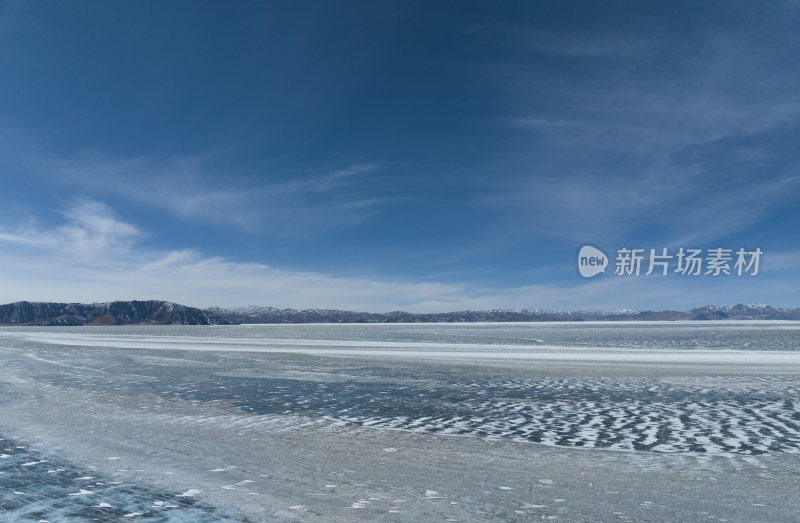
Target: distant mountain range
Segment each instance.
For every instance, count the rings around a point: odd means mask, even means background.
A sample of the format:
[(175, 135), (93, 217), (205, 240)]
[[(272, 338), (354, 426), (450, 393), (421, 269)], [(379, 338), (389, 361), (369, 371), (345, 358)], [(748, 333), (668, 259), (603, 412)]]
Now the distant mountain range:
[(423, 323), (554, 321), (637, 321), (712, 320), (800, 320), (800, 308), (790, 309), (758, 304), (727, 306), (705, 306), (686, 311), (646, 311), (638, 312), (625, 309), (620, 311), (580, 312), (530, 309), (516, 310), (501, 309), (480, 311), (462, 311), (442, 313), (412, 313), (404, 312), (372, 313), (325, 309), (279, 309), (271, 307), (251, 306), (229, 309), (216, 307), (200, 309), (164, 301), (153, 300), (149, 301), (122, 301), (88, 304), (39, 302), (17, 302), (0, 306), (0, 325), (70, 326), (91, 325), (230, 325), (248, 323), (265, 324), (312, 323)]
[(500, 309), (477, 311), (461, 311), (441, 313), (410, 313), (406, 312), (370, 313), (323, 309), (279, 309), (271, 307), (250, 306), (231, 309), (213, 307), (207, 310), (233, 323), (397, 323), (437, 322), (442, 323), (465, 322), (569, 321), (645, 321), (750, 319), (771, 320), (800, 320), (800, 308), (792, 309), (778, 308), (760, 304), (738, 305), (732, 306), (718, 306), (710, 305), (686, 311), (636, 311), (626, 310), (607, 312), (575, 311), (527, 309), (518, 310)]

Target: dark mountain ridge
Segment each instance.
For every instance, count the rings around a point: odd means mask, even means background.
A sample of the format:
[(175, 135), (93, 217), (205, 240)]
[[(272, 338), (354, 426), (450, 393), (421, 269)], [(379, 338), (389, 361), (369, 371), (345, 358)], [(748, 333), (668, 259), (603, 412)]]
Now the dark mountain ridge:
[(779, 308), (757, 304), (726, 306), (709, 305), (686, 311), (630, 311), (600, 312), (544, 310), (532, 309), (512, 310), (502, 309), (479, 311), (461, 311), (441, 313), (412, 313), (400, 311), (384, 313), (374, 313), (327, 309), (279, 309), (271, 307), (251, 306), (232, 309), (219, 308), (199, 309), (166, 301), (151, 300), (147, 301), (121, 301), (89, 304), (69, 303), (33, 302), (26, 301), (0, 305), (0, 325), (67, 326), (94, 325), (227, 325), (247, 323), (277, 324), (300, 323), (419, 323), (575, 321), (664, 321), (687, 320), (800, 320), (800, 309)]
[(17, 302), (0, 306), (0, 324), (18, 325), (59, 326), (107, 325), (205, 325), (226, 324), (230, 322), (210, 312), (165, 301), (149, 300), (147, 301), (120, 301), (89, 304), (37, 302)]

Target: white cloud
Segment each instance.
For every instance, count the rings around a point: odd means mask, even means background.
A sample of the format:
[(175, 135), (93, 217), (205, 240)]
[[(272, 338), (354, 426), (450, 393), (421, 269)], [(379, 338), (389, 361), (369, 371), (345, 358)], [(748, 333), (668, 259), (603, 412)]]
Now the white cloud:
[(85, 199), (64, 213), (67, 223), (51, 230), (42, 231), (32, 228), (26, 228), (11, 232), (0, 228), (0, 241), (44, 250), (79, 259), (84, 262), (127, 253), (142, 238), (143, 233), (133, 225), (117, 220), (109, 207), (102, 203)]
[[(693, 307), (698, 305), (696, 280), (676, 283), (674, 279), (621, 278), (607, 277), (566, 286), (543, 284), (504, 289), (480, 288), (464, 284), (340, 277), (320, 273), (283, 270), (260, 263), (241, 263), (218, 257), (209, 257), (196, 250), (157, 251), (140, 244), (144, 235), (137, 227), (116, 218), (108, 207), (98, 202), (84, 201), (65, 213), (67, 223), (49, 230), (24, 229), (11, 233), (0, 230), (0, 302), (23, 300), (44, 301), (90, 302), (123, 299), (164, 299), (199, 307), (256, 304), (300, 308), (333, 308), (370, 311), (404, 310), (422, 312), (499, 308), (547, 308), (581, 310), (611, 310), (623, 308)], [(754, 278), (729, 285), (710, 283), (703, 293), (702, 303), (768, 302), (778, 295), (788, 305), (799, 290), (790, 286)]]
[(316, 273), (281, 270), (261, 263), (239, 263), (217, 257), (208, 257), (195, 250), (157, 251), (141, 245), (142, 232), (134, 226), (115, 218), (107, 205), (92, 201), (84, 201), (64, 214), (68, 222), (51, 230), (23, 229), (11, 232), (0, 228), (0, 264), (5, 268), (0, 275), (0, 295), (4, 301), (27, 300), (54, 301), (102, 301), (118, 299), (166, 299), (197, 306), (226, 305), (230, 306), (251, 303), (273, 304), (285, 307), (332, 307), (377, 310), (399, 307), (412, 308), (424, 298), (434, 296), (447, 301), (464, 290), (459, 286), (438, 283), (387, 281), (338, 277)]

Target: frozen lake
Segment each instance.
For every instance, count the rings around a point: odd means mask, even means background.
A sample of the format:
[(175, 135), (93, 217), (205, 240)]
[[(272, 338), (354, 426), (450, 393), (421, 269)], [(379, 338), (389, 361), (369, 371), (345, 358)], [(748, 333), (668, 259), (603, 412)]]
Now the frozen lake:
[(0, 483), (3, 487), (0, 508), (20, 518), (34, 507), (42, 520), (92, 510), (92, 518), (112, 520), (124, 516), (155, 521), (238, 520), (463, 520), (553, 518), (564, 520), (786, 520), (800, 512), (800, 324), (789, 322), (584, 323), (512, 324), (294, 325), (179, 327), (0, 328)]

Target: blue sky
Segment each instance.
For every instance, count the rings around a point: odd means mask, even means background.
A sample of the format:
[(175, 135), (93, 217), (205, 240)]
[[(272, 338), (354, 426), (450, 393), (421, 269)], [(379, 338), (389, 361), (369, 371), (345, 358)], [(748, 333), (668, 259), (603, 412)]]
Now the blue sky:
[[(5, 1), (0, 12), (0, 300), (94, 301), (159, 298), (197, 306), (260, 304), (273, 306), (426, 311), (487, 308), (656, 309), (754, 302), (800, 307), (800, 169), (800, 35), (798, 2), (499, 2), (83, 2), (41, 3)], [(580, 277), (575, 266), (578, 249), (588, 242), (613, 256), (618, 248), (760, 248), (765, 252), (757, 277)]]

